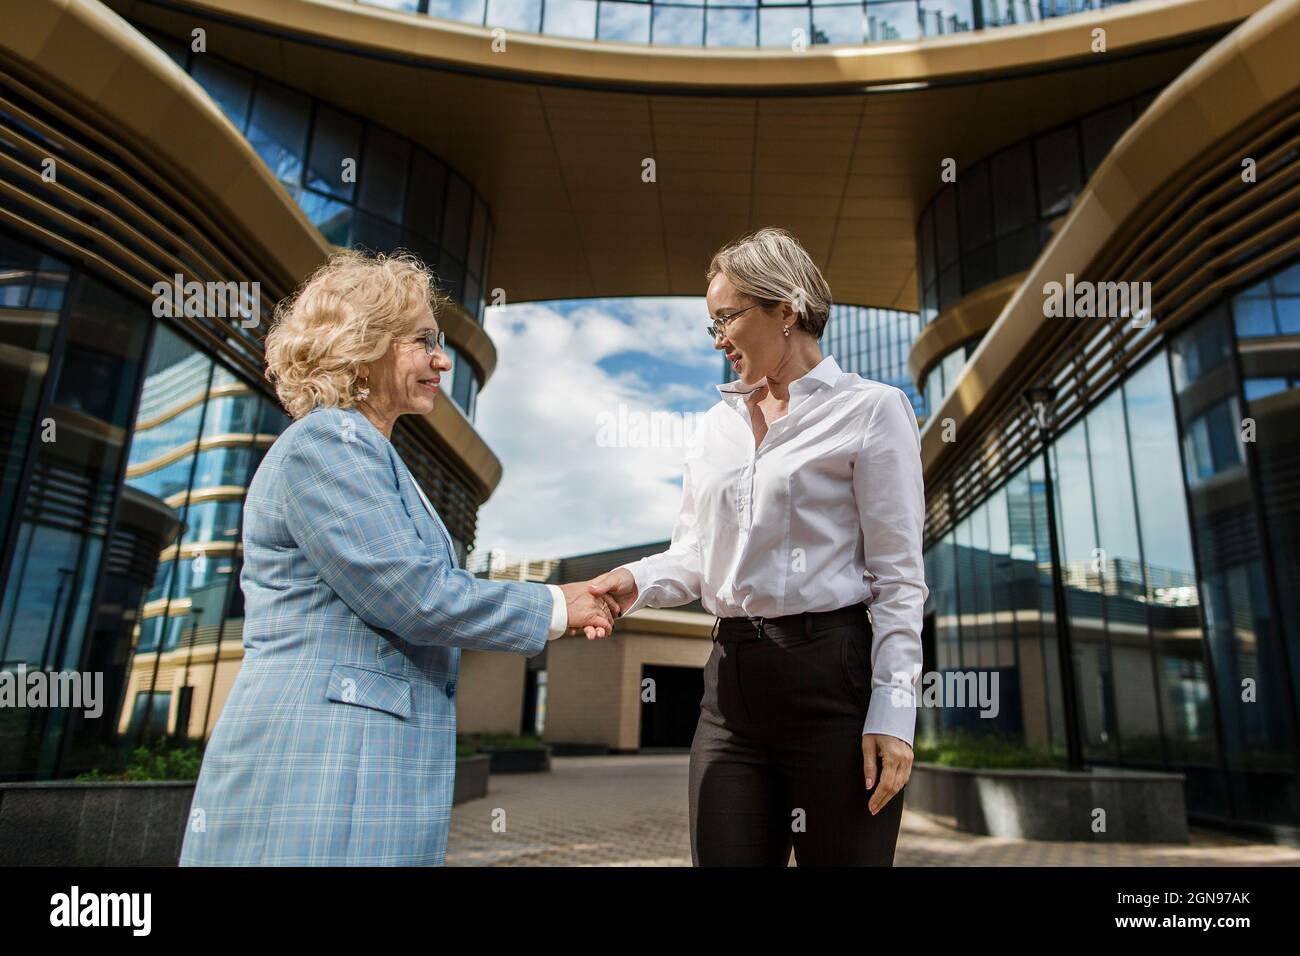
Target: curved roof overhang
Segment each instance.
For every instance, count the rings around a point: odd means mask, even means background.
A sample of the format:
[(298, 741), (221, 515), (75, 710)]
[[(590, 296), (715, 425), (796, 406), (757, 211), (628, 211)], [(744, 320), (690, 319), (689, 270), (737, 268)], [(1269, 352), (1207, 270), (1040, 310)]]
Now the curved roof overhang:
[[(921, 209), (939, 186), (939, 163), (949, 156), (961, 167), (1013, 142), (1107, 104), (1167, 84), (1236, 23), (1264, 5), (1263, 0), (1149, 0), (1037, 23), (906, 42), (806, 50), (686, 48), (580, 41), (509, 32), (505, 52), (493, 53), (490, 30), (333, 0), (108, 0), (126, 16), (180, 38), (202, 25), (210, 51), (376, 121), (426, 146), (467, 175), (492, 208), (496, 230), (489, 280), (512, 301), (599, 296), (703, 294), (707, 260), (720, 244), (750, 229), (775, 222), (796, 232), (825, 273), (838, 301), (916, 310), (914, 229)], [(1092, 53), (1092, 30), (1106, 28), (1107, 53)], [(645, 158), (656, 160), (656, 184), (640, 180)]]

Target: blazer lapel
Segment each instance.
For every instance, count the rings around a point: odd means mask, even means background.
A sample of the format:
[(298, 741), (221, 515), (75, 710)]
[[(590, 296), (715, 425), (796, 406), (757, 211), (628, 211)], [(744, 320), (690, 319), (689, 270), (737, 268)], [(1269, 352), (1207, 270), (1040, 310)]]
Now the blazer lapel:
[(419, 506), (428, 514), (430, 521), (436, 528), (442, 540), (446, 546), (450, 561), (454, 567), (459, 567), (455, 546), (442, 520), (403, 461), (400, 466), (408, 488), (404, 490), (404, 497), (409, 498), (412, 491), (419, 502)]

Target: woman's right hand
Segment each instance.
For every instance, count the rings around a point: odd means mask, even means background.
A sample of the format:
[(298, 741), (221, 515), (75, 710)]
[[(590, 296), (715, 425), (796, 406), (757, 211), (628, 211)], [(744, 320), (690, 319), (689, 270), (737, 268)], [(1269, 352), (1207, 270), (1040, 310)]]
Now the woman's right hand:
[(617, 615), (617, 606), (614, 600), (594, 594), (589, 590), (589, 581), (559, 585), (565, 597), (568, 616), (568, 635), (575, 635), (581, 628), (589, 640), (608, 636), (613, 630), (613, 622)]
[(633, 575), (625, 568), (619, 567), (590, 581), (589, 589), (591, 593), (612, 600), (617, 603), (619, 615), (626, 613), (638, 597), (638, 590)]

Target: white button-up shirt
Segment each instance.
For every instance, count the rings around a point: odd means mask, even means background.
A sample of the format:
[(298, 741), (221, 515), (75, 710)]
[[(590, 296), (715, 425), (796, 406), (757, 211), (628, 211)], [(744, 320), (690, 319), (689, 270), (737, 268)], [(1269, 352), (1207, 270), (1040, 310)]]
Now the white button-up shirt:
[(922, 664), (921, 630), (926, 596), (923, 556), (924, 497), (918, 426), (909, 400), (901, 389), (844, 372), (830, 356), (789, 386), (788, 414), (772, 423), (756, 448), (748, 397), (767, 380), (750, 385), (737, 382), (717, 386), (723, 400), (708, 411), (691, 438), (685, 457), (681, 506), (668, 550), (624, 566), (633, 574), (639, 593), (628, 614), (643, 606), (674, 607), (699, 598), (707, 611), (719, 617), (772, 617), (833, 610), (857, 603), (869, 604), (872, 621), (872, 691), (863, 733), (888, 734), (913, 743), (917, 685)]

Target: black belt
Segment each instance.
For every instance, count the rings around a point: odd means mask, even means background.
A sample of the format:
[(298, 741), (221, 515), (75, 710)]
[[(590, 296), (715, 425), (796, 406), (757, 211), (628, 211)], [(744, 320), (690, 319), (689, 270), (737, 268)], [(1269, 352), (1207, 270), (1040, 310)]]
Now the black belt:
[(776, 617), (752, 617), (746, 616), (719, 618), (715, 622), (713, 639), (717, 641), (732, 642), (763, 639), (770, 637), (810, 637), (817, 632), (858, 624), (869, 625), (865, 605), (859, 603), (835, 610), (822, 612), (806, 612)]

